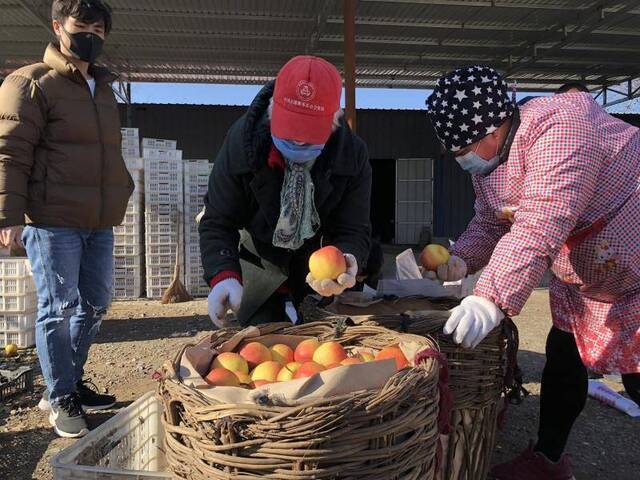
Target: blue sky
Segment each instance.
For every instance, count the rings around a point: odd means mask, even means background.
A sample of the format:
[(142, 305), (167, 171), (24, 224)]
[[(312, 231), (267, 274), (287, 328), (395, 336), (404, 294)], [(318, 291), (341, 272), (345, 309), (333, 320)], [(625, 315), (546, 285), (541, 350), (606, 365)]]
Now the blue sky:
[[(251, 102), (262, 86), (248, 85), (225, 85), (191, 84), (143, 83), (133, 83), (132, 88), (132, 99), (134, 103), (165, 103), (194, 104), (247, 105)], [(356, 90), (358, 108), (411, 109), (423, 109), (429, 90), (400, 89), (382, 89), (362, 88)]]
[[(225, 105), (248, 105), (262, 86), (246, 85), (186, 84), (158, 83), (133, 83), (132, 88), (132, 98), (134, 103), (162, 103), (185, 104)], [(401, 109), (424, 109), (425, 100), (430, 90), (400, 89), (358, 88), (356, 94), (358, 108)], [(610, 108), (610, 112), (638, 112), (638, 101), (633, 101)], [(518, 99), (528, 95), (528, 92), (518, 92)]]

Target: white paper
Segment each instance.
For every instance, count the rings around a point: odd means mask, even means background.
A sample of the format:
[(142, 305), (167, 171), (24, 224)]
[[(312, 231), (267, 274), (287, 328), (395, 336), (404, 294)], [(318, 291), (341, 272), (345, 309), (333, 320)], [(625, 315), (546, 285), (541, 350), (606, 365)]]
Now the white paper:
[(640, 407), (633, 401), (619, 394), (602, 382), (594, 380), (589, 380), (588, 391), (589, 396), (593, 397), (601, 402), (614, 408), (634, 418), (640, 417)]
[(412, 249), (408, 249), (396, 256), (396, 276), (398, 280), (413, 279), (422, 279), (422, 275), (417, 263)]

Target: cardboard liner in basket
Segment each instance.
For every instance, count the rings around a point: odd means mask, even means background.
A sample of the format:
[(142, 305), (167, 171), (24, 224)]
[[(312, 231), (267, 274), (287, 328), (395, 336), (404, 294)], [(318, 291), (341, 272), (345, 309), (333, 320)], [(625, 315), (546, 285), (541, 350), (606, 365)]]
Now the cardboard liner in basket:
[[(180, 363), (180, 375), (185, 385), (198, 389), (205, 396), (221, 403), (245, 403), (281, 405), (293, 406), (318, 399), (344, 395), (352, 392), (379, 389), (383, 387), (396, 372), (395, 360), (391, 359), (339, 367), (324, 371), (307, 378), (271, 384), (252, 390), (240, 387), (213, 387), (204, 381), (214, 357), (220, 353), (238, 350), (248, 342), (258, 341), (268, 347), (278, 344), (285, 344), (294, 349), (301, 341), (313, 337), (305, 336), (271, 334), (262, 336), (258, 327), (247, 327), (216, 348), (211, 343), (211, 338), (206, 338), (197, 345), (186, 349), (183, 354)], [(412, 365), (414, 357), (422, 351), (431, 347), (431, 343), (426, 338), (412, 336), (399, 342), (394, 342), (403, 352)]]
[[(345, 326), (333, 321), (299, 325), (261, 326), (256, 330), (216, 332), (189, 352), (182, 351), (173, 363), (165, 365), (158, 390), (165, 406), (163, 419), (166, 455), (173, 478), (193, 480), (241, 480), (266, 478), (288, 480), (331, 480), (342, 477), (356, 480), (385, 479), (429, 480), (435, 479), (439, 438), (438, 420), (440, 395), (438, 390), (439, 364), (431, 355), (413, 368), (406, 368), (387, 377), (382, 388), (356, 389), (378, 383), (381, 379), (354, 380), (348, 372), (359, 371), (358, 377), (366, 377), (358, 367), (364, 364), (336, 368), (332, 376), (317, 375), (316, 380), (287, 394), (286, 401), (296, 405), (277, 404), (272, 395), (266, 402), (255, 398), (247, 403), (226, 402), (225, 394), (214, 399), (209, 395), (217, 390), (220, 396), (223, 387), (205, 389), (195, 388), (201, 373), (206, 370), (215, 352), (258, 338), (281, 342), (279, 335), (316, 338), (321, 342), (335, 340), (347, 348), (378, 349), (394, 344), (410, 345), (415, 341), (419, 350), (437, 352), (437, 344), (430, 338), (395, 332), (379, 326)], [(332, 382), (350, 384), (339, 388), (352, 391), (346, 394), (321, 396), (322, 389)], [(258, 390), (269, 395), (275, 386), (269, 385)], [(387, 362), (371, 362), (382, 368)], [(295, 381), (281, 384), (297, 385)]]

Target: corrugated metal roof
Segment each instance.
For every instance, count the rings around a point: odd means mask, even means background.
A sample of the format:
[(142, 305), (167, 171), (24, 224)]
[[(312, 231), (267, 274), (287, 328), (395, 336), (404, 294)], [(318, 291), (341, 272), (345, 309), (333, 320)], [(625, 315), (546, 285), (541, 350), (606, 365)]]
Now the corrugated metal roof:
[[(442, 74), (462, 64), (483, 62), (495, 66), (517, 81), (522, 89), (552, 89), (568, 80), (582, 80), (594, 86), (619, 83), (640, 76), (640, 3), (636, 0), (359, 0), (356, 19), (358, 85), (427, 88)], [(114, 13), (114, 30), (107, 44), (103, 60), (127, 79), (142, 81), (173, 81), (235, 83), (262, 83), (276, 74), (280, 66), (293, 55), (311, 53), (325, 57), (342, 69), (342, 2), (338, 0), (182, 0), (110, 0)], [(48, 30), (50, 2), (38, 0), (0, 0), (0, 67), (6, 71), (41, 58), (45, 42), (52, 36)]]

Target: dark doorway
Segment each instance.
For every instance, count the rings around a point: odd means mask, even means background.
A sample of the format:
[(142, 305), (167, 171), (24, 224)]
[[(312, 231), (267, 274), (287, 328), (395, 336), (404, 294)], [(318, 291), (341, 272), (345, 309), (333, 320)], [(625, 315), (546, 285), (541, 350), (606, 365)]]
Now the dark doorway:
[(384, 243), (392, 243), (395, 235), (395, 207), (396, 197), (395, 193), (396, 183), (396, 164), (395, 159), (371, 159), (370, 162), (372, 166), (372, 187), (371, 210), (372, 233), (373, 237)]

